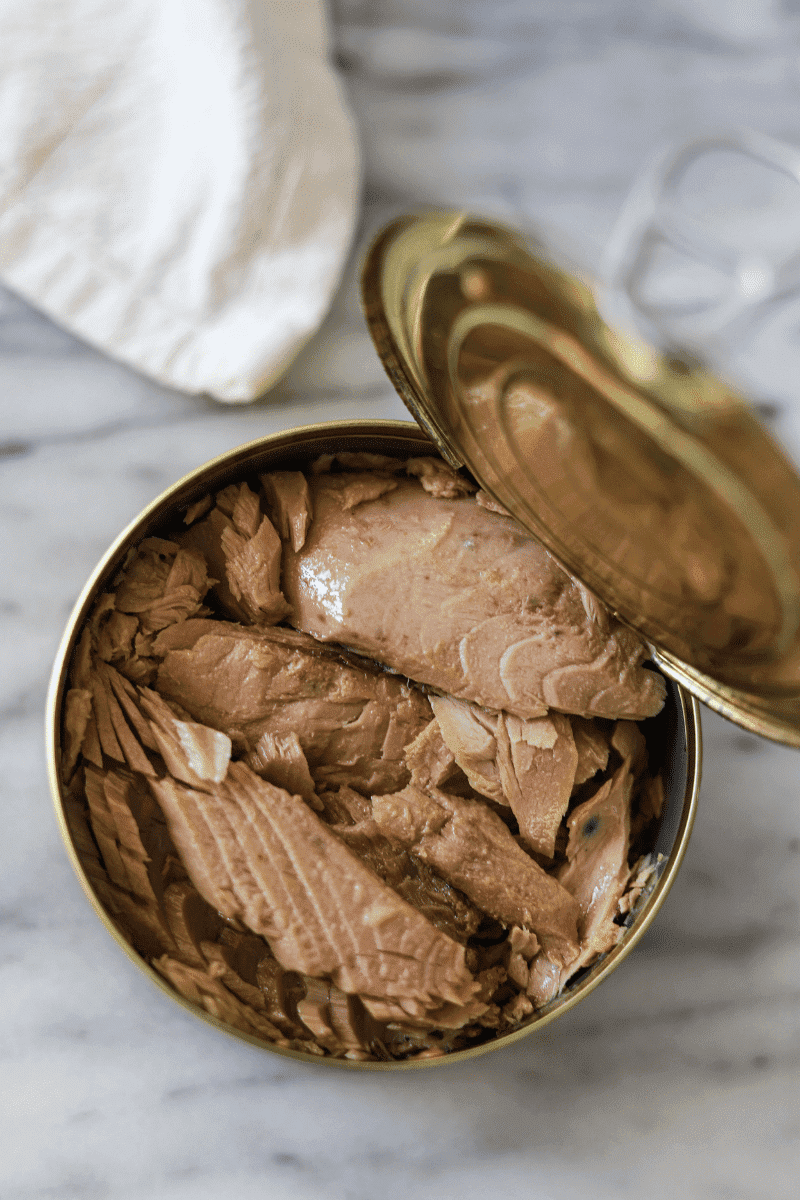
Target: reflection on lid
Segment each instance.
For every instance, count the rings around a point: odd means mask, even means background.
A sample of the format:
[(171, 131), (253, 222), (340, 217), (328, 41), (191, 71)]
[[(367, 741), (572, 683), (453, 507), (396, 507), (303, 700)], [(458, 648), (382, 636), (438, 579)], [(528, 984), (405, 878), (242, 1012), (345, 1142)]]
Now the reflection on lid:
[[(779, 707), (783, 726), (800, 690), (800, 480), (742, 399), (696, 364), (661, 355), (624, 337), (601, 321), (591, 292), (581, 281), (531, 252), (514, 233), (461, 214), (437, 213), (397, 220), (375, 243), (364, 270), (365, 310), (379, 353), (405, 402), (451, 461), (467, 464), (482, 486), (616, 612), (649, 639), (668, 670), (710, 701), (737, 720), (754, 696)], [(800, 741), (800, 702), (796, 730), (789, 740)]]
[[(765, 516), (759, 527), (767, 533), (760, 541), (703, 479), (652, 443), (632, 422), (604, 420), (602, 395), (547, 352), (533, 350), (526, 359), (504, 364), (485, 379), (458, 390), (465, 422), (519, 505), (529, 503), (532, 492), (537, 511), (581, 557), (591, 556), (605, 577), (624, 584), (634, 598), (635, 614), (654, 611), (678, 644), (697, 648), (709, 662), (721, 651), (741, 657), (761, 656), (785, 648), (798, 627), (791, 589), (781, 597), (781, 583), (790, 573), (782, 538)], [(656, 626), (647, 631), (656, 637), (663, 631)]]

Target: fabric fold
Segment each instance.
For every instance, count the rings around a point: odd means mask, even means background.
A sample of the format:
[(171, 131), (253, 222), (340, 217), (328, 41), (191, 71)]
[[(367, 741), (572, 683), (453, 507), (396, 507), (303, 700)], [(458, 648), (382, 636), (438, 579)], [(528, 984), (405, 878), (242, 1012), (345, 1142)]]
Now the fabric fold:
[(120, 6), (105, 0), (30, 0), (0, 6), (0, 279), (77, 336), (169, 386), (234, 402), (252, 399), (277, 380), (320, 323), (329, 305), (348, 252), (358, 206), (359, 164), (355, 130), (328, 55), (324, 8), (314, 0), (298, 5), (282, 0), (131, 0)]

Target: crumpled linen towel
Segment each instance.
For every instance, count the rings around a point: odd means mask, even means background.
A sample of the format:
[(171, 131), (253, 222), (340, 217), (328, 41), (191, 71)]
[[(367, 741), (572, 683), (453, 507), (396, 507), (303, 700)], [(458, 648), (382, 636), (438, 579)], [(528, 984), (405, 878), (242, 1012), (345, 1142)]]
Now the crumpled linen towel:
[(359, 169), (356, 135), (337, 79), (327, 59), (327, 33), (322, 0), (0, 0), (0, 280), (83, 339), (172, 387), (229, 401), (249, 401), (276, 381), (325, 315), (345, 260), (358, 213)]

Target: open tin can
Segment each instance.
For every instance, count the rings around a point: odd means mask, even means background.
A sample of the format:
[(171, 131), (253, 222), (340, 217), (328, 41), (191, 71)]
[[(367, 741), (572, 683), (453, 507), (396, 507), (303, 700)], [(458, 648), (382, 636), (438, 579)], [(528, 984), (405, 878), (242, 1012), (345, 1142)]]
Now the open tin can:
[[(800, 586), (797, 579), (800, 480), (740, 400), (697, 368), (626, 340), (603, 324), (588, 288), (505, 230), (451, 212), (406, 218), (389, 227), (373, 246), (364, 271), (365, 310), (380, 356), (419, 424), (392, 422), (328, 423), (266, 437), (223, 455), (184, 478), (157, 499), (119, 536), (90, 579), (73, 611), (55, 664), (46, 713), (51, 787), (65, 844), (83, 888), (104, 924), (126, 953), (171, 997), (226, 1032), (288, 1056), (364, 1070), (406, 1069), (462, 1059), (520, 1039), (572, 1007), (618, 965), (648, 928), (677, 874), (691, 831), (700, 779), (701, 743), (698, 697), (745, 727), (788, 744), (800, 745)], [(190, 1003), (161, 977), (104, 905), (86, 814), (62, 778), (62, 718), (70, 666), (89, 614), (134, 547), (175, 527), (186, 508), (212, 492), (268, 471), (305, 469), (322, 454), (362, 451), (409, 459), (435, 450), (455, 467), (467, 467), (478, 484), (644, 639), (667, 680), (667, 701), (661, 714), (644, 725), (651, 761), (664, 782), (665, 803), (653, 850), (655, 868), (626, 918), (617, 944), (573, 980), (569, 987), (508, 1032), (443, 1056), (377, 1062), (317, 1056), (241, 1031), (210, 1003)]]

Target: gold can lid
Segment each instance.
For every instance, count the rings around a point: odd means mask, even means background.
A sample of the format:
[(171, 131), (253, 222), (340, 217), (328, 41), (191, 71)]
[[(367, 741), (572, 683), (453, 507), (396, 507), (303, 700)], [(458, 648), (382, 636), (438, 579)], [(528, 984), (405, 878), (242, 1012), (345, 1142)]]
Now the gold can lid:
[(661, 668), (715, 710), (753, 732), (800, 748), (800, 478), (743, 398), (696, 363), (654, 350), (603, 321), (591, 286), (554, 262), (543, 247), (493, 223), (455, 211), (403, 216), (381, 232), (367, 256), (361, 281), (366, 318), (379, 355), (403, 401), (452, 466), (466, 466), (480, 484), (614, 612), (643, 636)]

